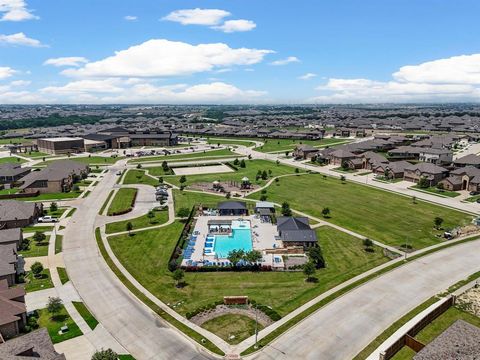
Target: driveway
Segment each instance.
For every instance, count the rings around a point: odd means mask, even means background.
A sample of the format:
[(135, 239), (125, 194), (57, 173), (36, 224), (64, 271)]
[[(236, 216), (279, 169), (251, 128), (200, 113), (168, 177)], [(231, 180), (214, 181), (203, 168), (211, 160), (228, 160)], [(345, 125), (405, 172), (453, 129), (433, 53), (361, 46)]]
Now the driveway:
[(206, 359), (210, 357), (194, 343), (164, 321), (130, 293), (111, 271), (98, 250), (94, 234), (95, 222), (98, 212), (113, 186), (117, 178), (115, 173), (124, 166), (120, 161), (118, 166), (113, 166), (92, 192), (87, 200), (79, 204), (65, 232), (63, 248), (65, 264), (68, 270), (70, 279), (85, 303), (109, 333), (137, 359)]

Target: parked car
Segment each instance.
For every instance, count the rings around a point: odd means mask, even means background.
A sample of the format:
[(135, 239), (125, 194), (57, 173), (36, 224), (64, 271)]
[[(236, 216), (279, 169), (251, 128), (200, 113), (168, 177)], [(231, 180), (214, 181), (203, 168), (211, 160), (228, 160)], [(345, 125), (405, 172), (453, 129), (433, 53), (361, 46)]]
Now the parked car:
[(56, 217), (50, 216), (44, 216), (39, 218), (38, 217), (38, 222), (43, 223), (47, 223), (58, 222), (58, 219)]
[(480, 193), (479, 191), (472, 191), (468, 194), (471, 196), (479, 195)]
[(116, 175), (120, 176), (121, 174), (122, 176), (122, 171), (117, 171)]

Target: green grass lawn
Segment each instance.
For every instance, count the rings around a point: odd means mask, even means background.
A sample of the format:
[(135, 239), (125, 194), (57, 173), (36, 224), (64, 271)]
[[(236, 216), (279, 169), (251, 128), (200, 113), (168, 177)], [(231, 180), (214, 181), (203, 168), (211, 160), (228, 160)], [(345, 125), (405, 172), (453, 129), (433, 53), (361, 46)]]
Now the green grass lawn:
[(60, 279), (61, 283), (64, 284), (69, 281), (69, 278), (65, 268), (61, 267), (58, 267), (56, 268)]
[[(53, 316), (46, 309), (42, 309), (38, 310), (39, 315), (38, 324), (40, 327), (44, 327), (47, 329), (51, 339), (54, 344), (79, 336), (83, 335), (82, 331), (78, 327), (68, 313), (63, 305), (61, 311)], [(65, 325), (70, 329), (65, 334), (59, 334), (60, 329)]]
[[(316, 217), (322, 218), (321, 210), (327, 206), (331, 211), (328, 221), (389, 245), (400, 246), (407, 242), (417, 249), (442, 242), (435, 235), (443, 233), (433, 228), (434, 218), (438, 216), (444, 219), (443, 227), (447, 228), (469, 223), (471, 219), (469, 215), (453, 210), (417, 200), (414, 205), (410, 198), (347, 181), (344, 185), (339, 179), (314, 174), (295, 177), (289, 177), (283, 178), (277, 183), (272, 184), (267, 191), (267, 201), (281, 202), (287, 201), (293, 209), (301, 211)], [(261, 196), (257, 193), (250, 197), (257, 199)]]
[(139, 163), (156, 161), (161, 162), (165, 161), (169, 162), (173, 161), (182, 160), (200, 159), (214, 157), (230, 157), (239, 156), (238, 154), (228, 149), (219, 149), (217, 150), (210, 150), (203, 152), (196, 152), (186, 151), (179, 154), (164, 155), (156, 156), (147, 156), (133, 159), (128, 161), (131, 163)]
[(47, 239), (44, 241), (39, 243), (35, 241), (34, 241), (32, 237), (29, 237), (29, 248), (26, 250), (22, 250), (18, 252), (25, 258), (30, 257), (34, 257), (47, 256), (48, 254), (48, 247), (49, 243), (48, 239), (49, 237), (47, 234)]
[(418, 191), (430, 193), (434, 195), (437, 195), (443, 197), (456, 197), (460, 195), (460, 193), (454, 191), (442, 190), (435, 187), (422, 188), (417, 185), (410, 187), (412, 189)]
[[(90, 165), (110, 165), (115, 163), (119, 160), (125, 158), (120, 156), (116, 157), (90, 156), (92, 157), (85, 156), (79, 157), (81, 156), (72, 156), (68, 159), (73, 161)], [(54, 159), (48, 160), (50, 159), (46, 159), (46, 161), (38, 163), (36, 166), (41, 167), (47, 166), (53, 162), (54, 161), (58, 161)]]
[(74, 214), (77, 209), (78, 208), (71, 208), (68, 212), (66, 216), (66, 217), (70, 217)]
[[(464, 311), (454, 306), (453, 306), (418, 333), (415, 337), (416, 339), (426, 345), (432, 341), (453, 324), (456, 320), (463, 320), (475, 326), (480, 327), (480, 318), (470, 313)], [(416, 353), (408, 347), (405, 346), (391, 359), (396, 360), (411, 360)]]
[(53, 231), (54, 224), (52, 222), (50, 225), (44, 224), (46, 225), (36, 226), (27, 226), (22, 228), (23, 232), (26, 233), (33, 233), (37, 231), (43, 232), (52, 231)]
[(44, 207), (45, 215), (54, 216), (52, 217), (60, 218), (67, 210), (67, 208), (57, 208), (57, 210), (53, 211), (49, 208), (51, 207)]
[(114, 190), (111, 190), (108, 195), (100, 210), (99, 211), (99, 215), (101, 215), (103, 214), (105, 209), (114, 193)]
[(56, 235), (55, 242), (55, 254), (62, 252), (63, 235)]
[(247, 139), (242, 140), (242, 138), (208, 138), (207, 141), (208, 144), (216, 145), (220, 144), (221, 145), (237, 145), (252, 146), (256, 144), (253, 140)]
[(318, 283), (307, 283), (302, 272), (232, 272), (186, 273), (185, 280), (187, 284), (183, 289), (175, 288), (171, 273), (167, 269), (167, 262), (175, 245), (183, 226), (180, 222), (176, 222), (159, 230), (144, 231), (131, 236), (127, 234), (108, 238), (109, 242), (115, 254), (130, 273), (144, 286), (164, 302), (172, 304), (182, 301), (182, 305), (175, 309), (183, 315), (190, 311), (218, 300), (227, 295), (246, 295), (260, 303), (271, 306), (283, 316), (321, 293), (367, 270), (389, 261), (378, 248), (371, 254), (364, 250), (361, 240), (329, 227), (322, 227), (316, 230), (327, 264), (326, 268), (317, 271)]
[(91, 329), (94, 330), (95, 328), (98, 324), (98, 322), (88, 309), (83, 302), (71, 302)]
[(21, 137), (16, 137), (14, 138), (4, 138), (0, 139), (0, 145), (13, 144), (19, 144), (28, 145), (33, 143), (32, 139), (28, 139)]
[(106, 224), (106, 233), (109, 234), (126, 231), (126, 226), (128, 222), (131, 222), (134, 230), (143, 228), (162, 224), (168, 222), (168, 212), (165, 208), (165, 210), (153, 210), (155, 217), (150, 219), (147, 214), (134, 219), (122, 221)]
[(7, 163), (16, 163), (21, 164), (26, 162), (26, 160), (16, 157), (12, 156), (10, 157), (1, 157), (0, 160), (0, 164)]
[(62, 200), (76, 198), (83, 192), (81, 191), (71, 191), (69, 192), (48, 193), (42, 194), (37, 195), (39, 196), (30, 197), (18, 198), (18, 200), (27, 201), (39, 201), (58, 200)]
[(30, 151), (32, 152), (22, 153), (22, 157), (23, 156), (31, 158), (48, 157), (52, 155), (43, 152), (37, 151)]
[(20, 189), (13, 187), (15, 188), (5, 189), (0, 190), (0, 195), (4, 195), (13, 194), (17, 193), (19, 190)]
[(123, 180), (123, 184), (145, 184), (154, 186), (158, 186), (160, 182), (156, 179), (150, 176), (146, 175), (145, 171), (143, 170), (131, 169), (132, 170), (128, 170)]
[[(238, 344), (249, 337), (255, 334), (255, 320), (243, 315), (231, 314), (226, 314), (210, 320), (201, 325), (203, 328), (217, 335), (224, 340), (231, 344)], [(262, 325), (258, 323), (258, 331), (264, 329)], [(236, 337), (230, 340), (230, 336)]]
[[(277, 164), (267, 160), (250, 160), (246, 162), (246, 167), (242, 168), (238, 166), (238, 171), (230, 172), (226, 173), (212, 174), (194, 175), (186, 176), (187, 182), (185, 183), (187, 186), (194, 183), (204, 182), (211, 183), (216, 180), (219, 181), (236, 181), (240, 183), (243, 177), (248, 177), (252, 184), (263, 185), (269, 180), (274, 177), (282, 175), (295, 173), (296, 168), (281, 164)], [(164, 181), (180, 186), (180, 176), (169, 176), (164, 178)], [(256, 182), (256, 176), (258, 171), (262, 172), (265, 170), (269, 174), (268, 179), (264, 180), (260, 179)], [(163, 171), (161, 167), (157, 168), (151, 168), (150, 171), (151, 175), (156, 175), (155, 170)], [(300, 172), (304, 172), (301, 169)]]
[(110, 206), (106, 214), (110, 216), (120, 212), (126, 212), (131, 211), (133, 199), (135, 198), (138, 189), (130, 188), (123, 188), (119, 189), (110, 205)]
[(328, 139), (314, 140), (303, 140), (281, 139), (257, 139), (257, 141), (263, 141), (264, 145), (260, 147), (254, 149), (261, 152), (274, 152), (289, 151), (293, 150), (296, 146), (304, 144), (316, 147), (324, 147), (332, 145), (340, 144), (349, 142), (350, 140), (333, 138)]
[(25, 290), (27, 293), (46, 289), (55, 287), (52, 282), (49, 269), (44, 269), (38, 278), (33, 276), (34, 275), (29, 271), (25, 277), (26, 284), (25, 282)]
[(174, 200), (175, 212), (182, 208), (186, 208), (191, 209), (195, 205), (201, 205), (204, 207), (216, 207), (219, 202), (227, 200), (222, 196), (218, 196), (205, 193), (199, 193), (186, 191), (174, 190), (173, 189)]

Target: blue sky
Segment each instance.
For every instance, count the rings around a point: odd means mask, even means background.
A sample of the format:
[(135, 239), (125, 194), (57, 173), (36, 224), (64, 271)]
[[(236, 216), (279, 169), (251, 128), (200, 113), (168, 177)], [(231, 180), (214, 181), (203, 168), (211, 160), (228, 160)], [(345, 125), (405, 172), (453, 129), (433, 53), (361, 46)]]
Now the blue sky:
[(0, 103), (304, 103), (421, 102), (476, 101), (480, 99), (479, 2), (436, 0), (408, 1), (338, 0), (324, 1), (300, 0), (295, 2), (282, 0), (166, 1), (87, 0), (77, 1), (43, 0), (0, 0)]

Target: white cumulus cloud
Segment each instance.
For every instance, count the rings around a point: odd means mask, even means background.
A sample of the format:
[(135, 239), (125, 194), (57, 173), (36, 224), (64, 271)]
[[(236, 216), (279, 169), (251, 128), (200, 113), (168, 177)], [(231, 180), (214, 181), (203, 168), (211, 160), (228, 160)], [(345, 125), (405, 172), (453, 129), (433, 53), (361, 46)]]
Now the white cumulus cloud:
[(222, 25), (212, 27), (213, 29), (222, 31), (226, 33), (241, 32), (245, 32), (253, 30), (256, 26), (255, 22), (248, 20), (243, 19), (239, 19), (237, 20), (229, 20), (225, 21)]
[(121, 93), (125, 89), (120, 85), (123, 85), (121, 80), (116, 79), (104, 79), (100, 80), (83, 80), (70, 82), (65, 85), (61, 86), (52, 86), (43, 88), (39, 91), (42, 93), (57, 94), (77, 94), (88, 93), (86, 94), (95, 93)]
[(10, 21), (15, 22), (28, 20), (35, 19), (39, 18), (33, 14), (31, 10), (27, 8), (27, 3), (23, 0), (0, 0), (0, 15), (1, 13), (0, 21)]
[(57, 58), (51, 58), (46, 60), (43, 64), (46, 65), (52, 65), (57, 67), (68, 66), (78, 67), (88, 62), (88, 61), (89, 60), (84, 57), (61, 57)]
[(115, 52), (115, 54), (102, 60), (88, 63), (78, 69), (66, 69), (62, 73), (69, 76), (84, 77), (161, 77), (185, 75), (219, 69), (235, 65), (251, 65), (261, 62), (267, 54), (272, 53), (272, 50), (264, 50), (244, 48), (234, 49), (223, 43), (216, 43), (192, 45), (184, 42), (177, 42), (164, 39), (153, 39), (127, 49)]
[(11, 45), (23, 46), (36, 47), (46, 47), (39, 40), (27, 37), (23, 32), (19, 32), (21, 33), (17, 33), (9, 35), (0, 34), (0, 44)]
[(9, 67), (0, 67), (0, 79), (4, 79), (13, 76), (17, 71)]
[(124, 17), (124, 20), (129, 21), (134, 21), (138, 20), (138, 17), (136, 16), (128, 15)]
[(228, 11), (217, 9), (204, 9), (197, 8), (193, 9), (187, 9), (177, 10), (172, 12), (162, 19), (165, 20), (177, 22), (183, 25), (199, 25), (212, 26), (217, 25), (226, 17), (231, 15)]
[(307, 73), (303, 75), (298, 77), (298, 79), (304, 80), (308, 80), (313, 78), (317, 76), (315, 73)]
[(294, 56), (289, 56), (289, 57), (271, 62), (270, 64), (276, 66), (281, 66), (286, 65), (292, 63), (297, 63), (301, 61), (296, 57)]

